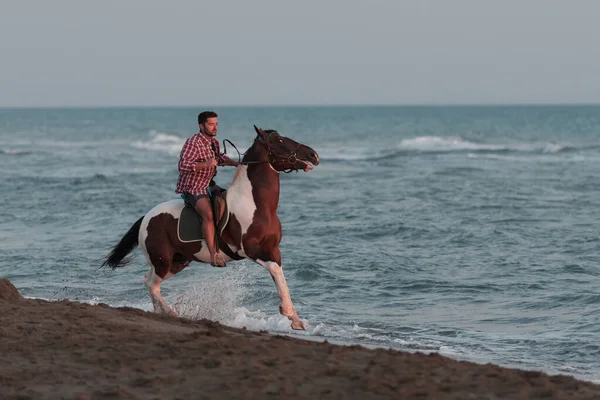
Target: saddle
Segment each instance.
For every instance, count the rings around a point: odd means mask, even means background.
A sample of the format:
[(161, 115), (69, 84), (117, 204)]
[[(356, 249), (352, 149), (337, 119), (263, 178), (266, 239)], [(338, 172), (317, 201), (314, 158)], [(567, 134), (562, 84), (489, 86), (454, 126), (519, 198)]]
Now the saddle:
[[(202, 231), (202, 217), (197, 213), (195, 209), (186, 202), (179, 219), (177, 231), (179, 240), (184, 243), (198, 242), (204, 239)], [(214, 184), (210, 189), (212, 195), (210, 196), (217, 236), (217, 241), (228, 222), (229, 216), (228, 208), (225, 198), (226, 194), (226, 190)]]

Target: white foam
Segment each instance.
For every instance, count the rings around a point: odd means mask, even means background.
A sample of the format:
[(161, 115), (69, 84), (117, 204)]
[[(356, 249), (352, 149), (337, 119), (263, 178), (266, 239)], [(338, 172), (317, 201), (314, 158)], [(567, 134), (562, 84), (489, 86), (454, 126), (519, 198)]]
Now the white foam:
[(381, 157), (381, 152), (374, 150), (366, 150), (362, 147), (337, 146), (335, 147), (321, 147), (319, 150), (320, 159), (336, 161), (360, 161)]
[(446, 345), (420, 340), (414, 337), (402, 338), (395, 338), (393, 334), (384, 330), (375, 328), (363, 328), (356, 324), (351, 326), (337, 325), (330, 325), (326, 323), (318, 323), (312, 330), (308, 330), (307, 334), (324, 339), (339, 341), (347, 343), (360, 343), (361, 345), (373, 348), (393, 348), (398, 350), (428, 352), (444, 352), (447, 354), (459, 354), (462, 352)]
[[(426, 152), (430, 153), (443, 152), (457, 152), (470, 151), (469, 157), (474, 157), (475, 153), (484, 152), (488, 153), (507, 152), (532, 153), (555, 154), (572, 148), (571, 146), (552, 142), (526, 143), (484, 144), (467, 140), (459, 136), (419, 136), (411, 138), (404, 139), (394, 145), (379, 144), (374, 143), (339, 146), (321, 147), (319, 153), (322, 159), (336, 161), (358, 161), (377, 160), (405, 153)], [(379, 148), (372, 148), (376, 144)]]
[[(244, 328), (255, 331), (264, 330), (285, 333), (292, 333), (291, 320), (277, 312), (277, 304), (273, 304), (273, 310), (270, 314), (261, 310), (252, 311), (239, 304), (243, 302), (245, 291), (238, 281), (229, 279), (222, 279), (217, 281), (212, 281), (197, 285), (176, 295), (166, 299), (168, 303), (173, 305), (173, 308), (180, 316), (194, 320), (205, 319), (215, 321), (227, 326), (239, 328)], [(303, 320), (307, 326), (308, 321)]]
[(31, 153), (31, 151), (27, 150), (19, 150), (11, 148), (0, 148), (0, 152), (1, 154), (14, 155), (23, 155)]
[(475, 159), (479, 158), (490, 159), (498, 160), (517, 161), (523, 161), (523, 160), (527, 161), (528, 159), (525, 157), (520, 157), (511, 155), (499, 154), (486, 154), (468, 153), (467, 157)]
[(179, 155), (180, 151), (184, 144), (186, 139), (176, 135), (157, 131), (152, 129), (149, 133), (150, 140), (144, 141), (136, 141), (130, 144), (135, 148), (165, 152), (171, 155)]
[(579, 370), (575, 367), (567, 365), (563, 365), (558, 367), (558, 370), (566, 372), (568, 372), (572, 373), (577, 371)]
[[(240, 328), (244, 327), (250, 330), (256, 331), (261, 330), (266, 330), (271, 332), (292, 333), (291, 322), (288, 318), (282, 315), (273, 313), (271, 315), (260, 310), (252, 312), (243, 307), (234, 309), (235, 317), (229, 320), (221, 322), (225, 325)], [(309, 321), (302, 320), (307, 326)]]
[(94, 148), (98, 148), (99, 144), (104, 144), (104, 141), (88, 141), (80, 140), (76, 141), (54, 140), (49, 140), (45, 139), (36, 141), (31, 145), (34, 146), (44, 148), (51, 148), (55, 150), (70, 150), (75, 149)]
[(240, 287), (235, 280), (223, 278), (207, 281), (195, 285), (188, 289), (182, 291), (173, 296), (169, 296), (166, 300), (180, 316), (191, 319), (207, 319), (223, 323), (230, 320), (236, 316), (235, 309), (243, 294)]
[(555, 154), (569, 149), (570, 147), (571, 146), (562, 145), (555, 143), (549, 143), (545, 144), (542, 150), (543, 153)]
[(419, 136), (414, 138), (402, 140), (397, 146), (399, 149), (403, 149), (423, 151), (440, 151), (473, 150), (480, 150), (496, 151), (505, 150), (506, 146), (502, 145), (482, 144), (478, 144), (464, 139), (460, 137)]

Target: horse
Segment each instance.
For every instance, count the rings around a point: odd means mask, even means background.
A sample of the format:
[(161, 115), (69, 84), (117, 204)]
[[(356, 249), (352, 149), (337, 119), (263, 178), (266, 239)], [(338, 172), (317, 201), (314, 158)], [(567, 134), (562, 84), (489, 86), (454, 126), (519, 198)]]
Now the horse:
[[(300, 330), (306, 329), (294, 307), (282, 268), (282, 258), (279, 245), (282, 238), (282, 228), (277, 212), (280, 190), (280, 172), (303, 171), (307, 172), (319, 164), (319, 156), (312, 148), (281, 135), (275, 130), (263, 130), (254, 126), (257, 135), (236, 169), (233, 180), (222, 196), (217, 196), (216, 220), (223, 222), (217, 229), (218, 250), (222, 252), (226, 262), (244, 259), (249, 259), (264, 267), (270, 274), (276, 286), (281, 301), (279, 312), (291, 320), (291, 329)], [(118, 268), (126, 265), (132, 260), (128, 255), (139, 245), (151, 269), (145, 275), (145, 281), (155, 312), (177, 316), (161, 296), (160, 284), (184, 269), (192, 262), (210, 263), (210, 256), (205, 240), (199, 235), (198, 240), (184, 241), (180, 238), (178, 227), (183, 220), (182, 213), (187, 208), (188, 216), (192, 209), (186, 206), (183, 200), (176, 199), (160, 203), (135, 222), (127, 232), (105, 257), (102, 267)], [(195, 217), (200, 218), (196, 212)]]

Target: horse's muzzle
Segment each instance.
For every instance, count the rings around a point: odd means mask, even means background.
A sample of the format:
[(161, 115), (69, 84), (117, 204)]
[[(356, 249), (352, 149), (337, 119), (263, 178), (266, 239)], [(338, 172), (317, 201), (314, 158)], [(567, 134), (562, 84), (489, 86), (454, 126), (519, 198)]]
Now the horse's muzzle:
[(294, 165), (296, 170), (303, 170), (307, 172), (313, 169), (313, 167), (319, 164), (320, 160), (318, 155), (316, 151), (309, 147), (302, 144), (298, 149), (289, 156), (288, 161), (291, 165)]
[(309, 167), (308, 169), (305, 169), (305, 171), (310, 170), (315, 166), (319, 165), (320, 160), (317, 152), (315, 151), (311, 148), (307, 146), (304, 146), (302, 154), (304, 155), (304, 157), (303, 161), (305, 161)]
[(315, 166), (317, 166), (319, 164), (320, 160), (318, 155), (315, 151), (311, 151), (308, 155), (309, 161)]

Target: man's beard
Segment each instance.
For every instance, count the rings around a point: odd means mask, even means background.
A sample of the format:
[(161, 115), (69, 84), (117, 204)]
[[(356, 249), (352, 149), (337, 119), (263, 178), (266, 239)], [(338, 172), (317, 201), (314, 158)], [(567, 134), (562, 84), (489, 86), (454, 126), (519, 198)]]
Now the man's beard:
[(213, 133), (206, 129), (202, 128), (200, 129), (201, 133), (205, 134), (209, 136), (216, 136), (217, 132), (216, 131)]

